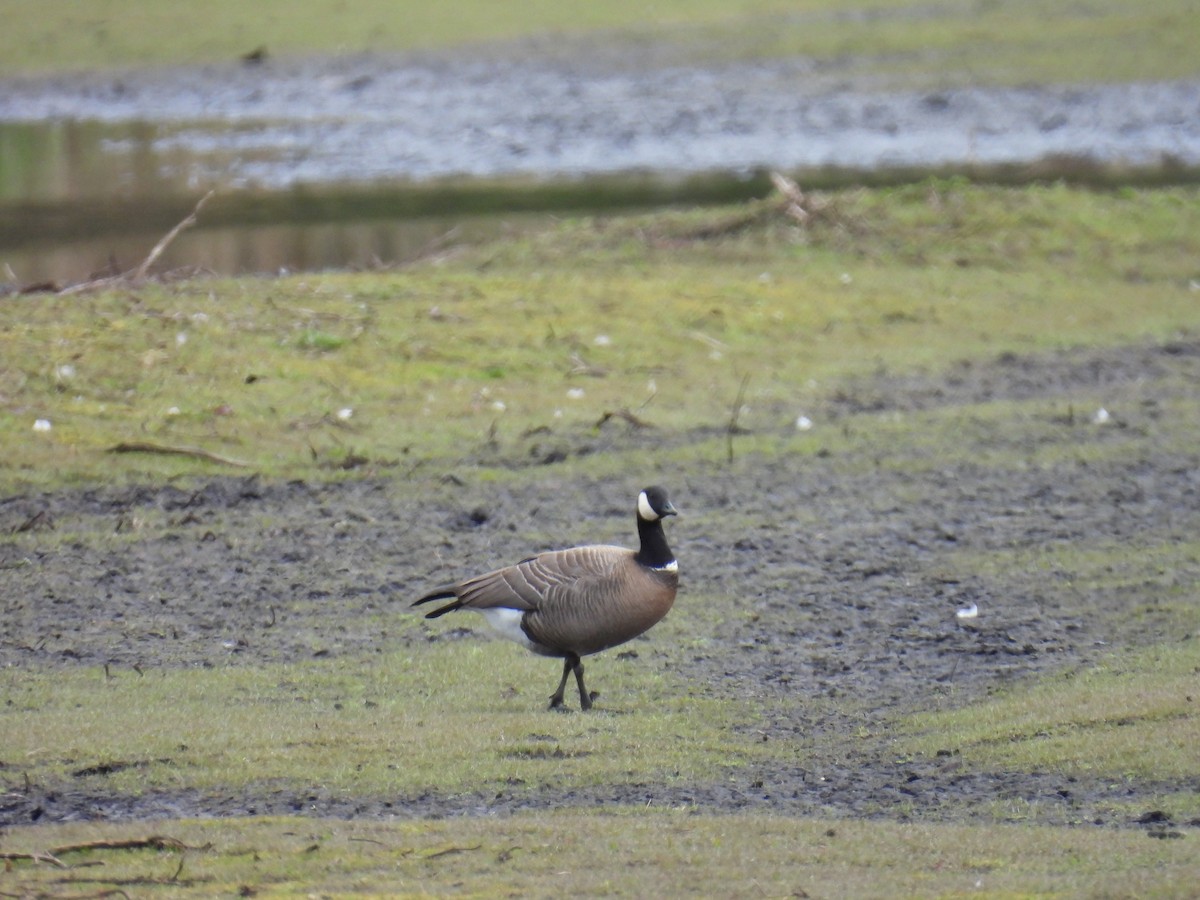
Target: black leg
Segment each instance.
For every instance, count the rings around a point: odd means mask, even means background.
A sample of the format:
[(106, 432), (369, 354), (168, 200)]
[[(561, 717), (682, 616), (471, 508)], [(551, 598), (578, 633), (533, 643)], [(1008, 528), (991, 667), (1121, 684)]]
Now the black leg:
[(586, 689), (584, 683), (584, 668), (578, 656), (573, 656), (574, 661), (573, 668), (579, 691), (582, 710), (589, 710), (592, 706), (592, 701), (599, 696), (596, 692), (589, 693)]
[(564, 701), (564, 691), (568, 676), (573, 667), (573, 660), (576, 664), (579, 659), (572, 654), (567, 656), (564, 662), (562, 677), (557, 689), (550, 699), (550, 708), (553, 709), (561, 707)]

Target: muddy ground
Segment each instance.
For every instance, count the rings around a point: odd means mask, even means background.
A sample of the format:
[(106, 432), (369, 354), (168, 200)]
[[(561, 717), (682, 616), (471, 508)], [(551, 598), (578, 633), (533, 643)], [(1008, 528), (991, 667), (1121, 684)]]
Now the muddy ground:
[[(714, 783), (520, 787), (501, 794), (345, 797), (307, 788), (114, 795), (79, 785), (23, 785), (13, 760), (0, 761), (0, 824), (72, 820), (287, 813), (339, 816), (499, 815), (531, 807), (693, 804), (702, 811), (742, 810), (954, 820), (1024, 814), (1035, 803), (1042, 822), (1163, 825), (1152, 813), (1156, 795), (1200, 789), (1200, 778), (1165, 784), (1082, 776), (971, 772), (953, 753), (900, 762), (887, 743), (885, 716), (932, 705), (950, 689), (963, 699), (1038, 673), (1082, 668), (1112, 649), (1178, 638), (1155, 598), (1198, 582), (1200, 560), (1187, 556), (1169, 571), (1122, 556), (1109, 586), (1079, 586), (1069, 568), (1022, 565), (985, 570), (972, 561), (996, 551), (1027, 561), (1041, 548), (1193, 540), (1200, 529), (1200, 450), (1181, 446), (1176, 414), (1200, 386), (1200, 342), (1180, 342), (966, 362), (941, 375), (865, 378), (831, 391), (813, 418), (852, 440), (817, 455), (722, 458), (682, 466), (666, 480), (685, 515), (669, 523), (684, 582), (673, 616), (687, 616), (692, 591), (726, 599), (731, 614), (715, 622), (703, 652), (664, 647), (655, 632), (629, 646), (635, 656), (609, 651), (602, 666), (668, 667), (702, 689), (776, 710), (776, 698), (800, 698), (789, 714), (767, 712), (747, 725), (768, 740), (797, 739), (811, 750), (796, 764), (731, 772)], [(556, 459), (644, 444), (709, 440), (715, 428), (673, 437), (611, 427), (514, 440), (472, 457), (528, 467), (518, 490), (478, 480), (469, 464), (340, 484), (222, 478), (195, 485), (98, 488), (6, 497), (0, 503), (0, 666), (25, 668), (208, 666), (388, 652), (434, 640), (482, 640), (482, 624), (472, 618), (429, 627), (406, 606), (421, 587), (446, 576), (518, 558), (532, 549), (529, 533), (559, 533), (574, 541), (632, 531), (630, 498), (641, 478), (564, 478)], [(875, 437), (873, 425), (894, 416), (963, 407), (956, 453), (944, 455), (922, 442)], [(971, 403), (1027, 399), (1035, 411), (999, 421), (969, 414)], [(954, 611), (972, 603), (980, 615), (966, 624)], [(1092, 421), (1098, 397), (1111, 413), (1106, 423)], [(854, 715), (840, 714), (828, 699), (845, 698)], [(1009, 464), (983, 462), (999, 448)], [(558, 671), (546, 661), (546, 694)], [(374, 616), (395, 616), (382, 634)]]

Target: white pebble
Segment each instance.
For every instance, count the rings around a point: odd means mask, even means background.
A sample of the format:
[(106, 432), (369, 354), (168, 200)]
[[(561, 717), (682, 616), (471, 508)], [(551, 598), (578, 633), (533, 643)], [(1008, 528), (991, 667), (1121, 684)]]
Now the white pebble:
[(51, 422), (47, 419), (36, 419), (33, 425), (33, 430), (36, 432), (48, 432), (51, 430), (52, 426)]
[(56, 367), (55, 373), (58, 380), (63, 381), (74, 378), (76, 374), (76, 370), (74, 366), (70, 364), (64, 364)]
[(609, 346), (612, 342), (610, 337), (605, 334), (600, 334), (595, 337), (593, 341), (594, 345), (599, 346)]
[(348, 420), (353, 417), (354, 412), (353, 408), (345, 407), (347, 408), (342, 408), (337, 411), (336, 415), (338, 419), (344, 421)]
[(506, 404), (501, 400), (494, 400), (491, 405), (491, 409), (498, 412), (502, 412), (506, 410)]
[(1104, 424), (1110, 421), (1111, 417), (1109, 413), (1105, 408), (1101, 407), (1094, 414), (1091, 421), (1095, 424)]
[(973, 603), (966, 607), (960, 608), (956, 611), (956, 617), (960, 619), (972, 619), (977, 617), (979, 612), (977, 604)]
[(181, 414), (180, 408), (176, 406), (171, 406), (166, 411), (166, 415), (171, 416), (177, 416)]
[(580, 388), (570, 388), (567, 392), (568, 398), (575, 400), (582, 399), (585, 395), (585, 391)]
[(812, 420), (808, 416), (800, 415), (796, 421), (796, 429), (802, 431), (810, 430), (813, 426)]

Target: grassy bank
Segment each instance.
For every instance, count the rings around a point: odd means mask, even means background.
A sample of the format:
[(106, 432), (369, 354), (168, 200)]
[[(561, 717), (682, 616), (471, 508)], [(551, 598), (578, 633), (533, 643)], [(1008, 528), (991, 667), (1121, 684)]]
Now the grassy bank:
[(1171, 338), (1196, 326), (1197, 191), (1193, 188), (1099, 192), (1064, 187), (988, 188), (949, 180), (892, 189), (844, 191), (814, 198), (812, 218), (802, 227), (769, 202), (672, 214), (564, 221), (556, 227), (393, 273), (311, 275), (281, 279), (198, 280), (89, 294), (12, 299), (0, 308), (0, 392), (5, 410), (0, 435), (8, 451), (0, 470), (10, 488), (234, 470), (234, 465), (154, 452), (112, 453), (121, 444), (203, 450), (270, 477), (300, 477), (343, 470), (400, 471), (445, 460), (508, 461), (528, 451), (527, 435), (587, 435), (607, 413), (630, 411), (667, 432), (724, 425), (740, 382), (747, 378), (745, 426), (759, 432), (789, 433), (799, 412), (817, 405), (845, 377), (877, 370), (912, 371), (970, 358), (1067, 346)]

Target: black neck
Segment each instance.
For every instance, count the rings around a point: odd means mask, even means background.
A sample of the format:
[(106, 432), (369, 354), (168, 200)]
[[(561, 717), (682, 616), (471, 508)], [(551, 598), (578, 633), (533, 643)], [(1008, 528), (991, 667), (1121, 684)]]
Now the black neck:
[(637, 555), (637, 561), (642, 565), (654, 568), (660, 568), (676, 560), (667, 543), (662, 525), (661, 519), (648, 521), (638, 516), (638, 529), (640, 541), (640, 549)]

